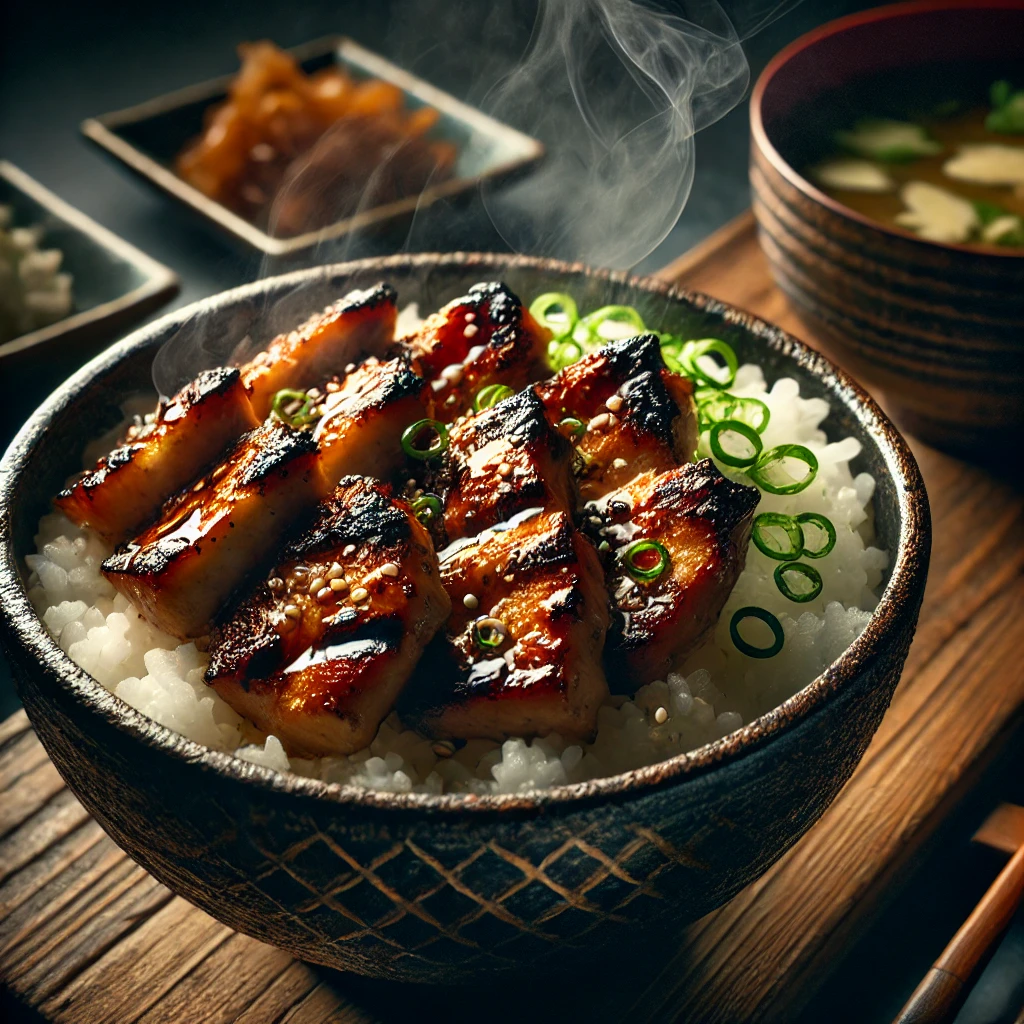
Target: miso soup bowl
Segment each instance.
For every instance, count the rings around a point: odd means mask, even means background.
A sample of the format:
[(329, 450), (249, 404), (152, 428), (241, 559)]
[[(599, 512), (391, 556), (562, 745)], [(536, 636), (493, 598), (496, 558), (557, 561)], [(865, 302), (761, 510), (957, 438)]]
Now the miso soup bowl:
[[(712, 299), (647, 280), (550, 261), (496, 255), (430, 254), (368, 260), (275, 278), (222, 294), (164, 318), (117, 343), (62, 386), (28, 422), (0, 464), (0, 630), (28, 716), (68, 786), (119, 846), (166, 886), (228, 925), (315, 963), (386, 978), (439, 983), (565, 967), (567, 953), (584, 955), (677, 928), (720, 906), (777, 860), (820, 816), (855, 769), (888, 704), (912, 640), (925, 583), (930, 545), (929, 510), (920, 474), (907, 446), (870, 397), (825, 359), (779, 329)], [(573, 293), (584, 309), (608, 303), (634, 304), (649, 323), (697, 337), (720, 336), (763, 367), (769, 381), (792, 375), (806, 395), (825, 397), (832, 407), (826, 426), (833, 439), (852, 434), (864, 444), (853, 469), (874, 474), (877, 532), (892, 561), (882, 598), (864, 633), (826, 672), (777, 708), (715, 743), (655, 765), (605, 779), (523, 795), (479, 797), (382, 793), (273, 772), (187, 740), (128, 706), (70, 661), (51, 638), (27, 599), (25, 556), (32, 551), (37, 522), (67, 475), (79, 467), (84, 443), (117, 422), (119, 401), (149, 383), (154, 354), (176, 332), (207, 331), (230, 338), (271, 336), (351, 288), (387, 279), (398, 288), (401, 300), (432, 310), (478, 281), (502, 278), (522, 297), (553, 290)]]
[[(881, 392), (898, 423), (923, 440), (946, 450), (1003, 460), (1024, 438), (1024, 251), (992, 246), (981, 248), (929, 242), (906, 230), (877, 222), (840, 204), (803, 176), (801, 169), (831, 149), (831, 134), (862, 115), (907, 116), (903, 103), (947, 99), (960, 88), (975, 97), (986, 83), (1006, 76), (1024, 86), (1024, 0), (927, 0), (878, 8), (834, 21), (800, 38), (777, 55), (760, 76), (751, 97), (751, 184), (761, 243), (776, 280), (806, 324), (844, 366)], [(905, 71), (907, 86), (881, 95), (873, 83)]]

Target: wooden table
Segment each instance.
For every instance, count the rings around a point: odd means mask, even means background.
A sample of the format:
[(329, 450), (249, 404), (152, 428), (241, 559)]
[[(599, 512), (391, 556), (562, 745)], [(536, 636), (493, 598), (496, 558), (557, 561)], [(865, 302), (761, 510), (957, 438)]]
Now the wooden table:
[[(498, 1022), (539, 1013), (595, 1020), (724, 1022), (790, 1020), (866, 923), (888, 884), (922, 845), (1020, 719), (1024, 699), (1024, 497), (1009, 485), (974, 467), (914, 444), (932, 501), (935, 535), (929, 584), (915, 642), (894, 701), (856, 774), (821, 821), (770, 871), (726, 906), (690, 928), (668, 954), (632, 966), (627, 977), (597, 970), (589, 978), (511, 985), (496, 992), (412, 989), (324, 971), (229, 930), (159, 885), (115, 847), (66, 789), (20, 712), (0, 728), (0, 993), (49, 1021), (166, 1024), (385, 1022), (409, 1020), (479, 1021), (484, 1013)], [(662, 274), (712, 293), (807, 337), (769, 277), (748, 215), (732, 223)]]

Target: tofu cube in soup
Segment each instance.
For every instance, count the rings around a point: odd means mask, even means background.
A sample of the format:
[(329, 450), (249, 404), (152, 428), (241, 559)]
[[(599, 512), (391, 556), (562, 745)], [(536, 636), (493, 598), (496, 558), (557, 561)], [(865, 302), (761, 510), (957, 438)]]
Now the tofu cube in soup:
[(548, 375), (547, 346), (551, 336), (549, 331), (538, 323), (520, 301), (505, 285), (496, 282), (474, 285), (466, 295), (452, 301), (439, 312), (428, 317), (416, 333), (404, 340), (412, 355), (414, 366), (430, 383), (431, 417), (449, 423), (472, 408), (475, 397), (485, 387), (496, 384), (505, 385), (516, 391)]
[(697, 446), (698, 432), (692, 382), (666, 368), (657, 336), (649, 334), (604, 345), (535, 387), (553, 424), (573, 439), (582, 459), (579, 490), (582, 502), (599, 500), (644, 471), (665, 471), (690, 460)]
[(538, 512), (502, 531), (487, 531), (472, 540), (457, 542), (440, 555), (442, 579), (454, 607), (444, 636), (431, 645), (410, 688), (404, 712), (430, 735), (440, 738), (488, 737), (497, 740), (557, 733), (573, 740), (592, 736), (598, 709), (609, 693), (600, 659), (609, 618), (601, 564), (594, 548), (572, 525), (570, 517), (561, 512)]
[(157, 521), (102, 564), (105, 577), (154, 625), (177, 638), (192, 638), (208, 634), (212, 621), (231, 594), (250, 572), (271, 554), (288, 529), (302, 513), (308, 512), (328, 491), (320, 468), (317, 446), (310, 431), (297, 430), (272, 417), (239, 440), (224, 460), (211, 472), (167, 505)]
[(242, 378), (259, 419), (269, 415), (274, 394), (285, 389), (303, 390), (320, 384), (330, 376), (341, 373), (347, 364), (359, 361), (369, 355), (382, 355), (392, 342), (397, 316), (397, 294), (391, 286), (383, 283), (372, 288), (352, 292), (312, 317), (295, 330), (279, 336), (242, 368)]
[(610, 544), (608, 582), (614, 613), (606, 657), (609, 682), (614, 692), (629, 692), (653, 680), (662, 679), (696, 647), (714, 625), (743, 567), (753, 513), (760, 499), (759, 490), (723, 478), (710, 458), (660, 474), (647, 472), (607, 498), (607, 522), (597, 533)]
[(444, 500), (444, 526), (448, 539), (463, 537), (504, 521), (531, 506), (571, 514), (575, 505), (570, 443), (548, 424), (541, 402), (529, 388), (459, 422), (450, 429), (449, 443), (437, 486)]
[(233, 708), (260, 728), (279, 737), (291, 753), (314, 756), (347, 754), (366, 747), (389, 712), (425, 646), (449, 615), (450, 601), (440, 582), (437, 561), (429, 536), (404, 502), (393, 499), (384, 485), (365, 477), (344, 477), (333, 495), (322, 504), (312, 525), (282, 552), (277, 565), (212, 637), (207, 680)]
[(371, 357), (355, 368), (333, 387), (328, 388), (322, 405), (323, 413), (314, 433), (320, 445), (323, 470), (332, 486), (344, 476), (352, 474), (386, 477), (404, 461), (401, 437), (407, 427), (424, 417), (423, 392), (425, 380), (413, 371), (403, 356), (384, 361)]
[(58, 494), (54, 504), (78, 525), (91, 528), (110, 544), (119, 543), (156, 514), (166, 499), (194, 480), (245, 432), (259, 426), (237, 369), (215, 369), (202, 372), (170, 400), (159, 404), (151, 421), (129, 429), (123, 443), (98, 461), (96, 466)]

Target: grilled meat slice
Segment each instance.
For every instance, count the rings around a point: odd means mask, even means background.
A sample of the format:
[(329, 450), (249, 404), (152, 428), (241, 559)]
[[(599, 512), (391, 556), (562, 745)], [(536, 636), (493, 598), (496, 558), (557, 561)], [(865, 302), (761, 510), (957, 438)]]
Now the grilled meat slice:
[[(724, 478), (709, 458), (662, 474), (646, 473), (633, 479), (624, 489), (608, 497), (607, 508), (608, 522), (599, 533), (611, 546), (608, 586), (617, 615), (614, 619), (605, 657), (613, 692), (627, 692), (662, 677), (695, 648), (714, 625), (744, 565), (752, 518), (760, 496), (758, 490)], [(627, 553), (643, 539), (661, 543), (668, 555), (668, 568), (649, 582), (638, 579), (627, 568)], [(653, 569), (659, 558), (655, 550), (635, 555), (638, 570)]]
[(105, 577), (152, 623), (171, 635), (186, 639), (207, 634), (213, 618), (245, 576), (266, 558), (299, 515), (308, 510), (328, 492), (319, 464), (317, 447), (311, 432), (294, 429), (273, 418), (242, 437), (213, 471), (167, 505), (159, 520), (103, 563)]
[(571, 514), (576, 504), (571, 462), (572, 450), (569, 442), (548, 424), (541, 402), (529, 388), (455, 424), (450, 430), (448, 447), (438, 487), (444, 501), (444, 527), (449, 540), (471, 535), (503, 521), (532, 506)]
[(119, 543), (158, 512), (164, 500), (192, 481), (245, 432), (258, 426), (237, 369), (216, 369), (202, 372), (169, 401), (158, 404), (152, 423), (130, 428), (123, 444), (99, 460), (95, 468), (62, 491), (54, 502), (74, 523), (91, 528), (110, 544)]
[(405, 428), (425, 415), (423, 390), (426, 382), (411, 369), (406, 357), (400, 356), (383, 362), (372, 356), (346, 375), (337, 390), (328, 390), (323, 405), (324, 413), (314, 432), (321, 448), (321, 461), (326, 478), (332, 485), (346, 475), (360, 474), (386, 478), (404, 459), (400, 438)]
[(594, 733), (597, 713), (608, 692), (600, 659), (609, 620), (600, 559), (589, 542), (573, 528), (570, 518), (562, 512), (523, 514), (500, 533), (487, 531), (470, 541), (457, 542), (440, 555), (442, 580), (452, 600), (453, 612), (445, 635), (432, 643), (407, 691), (400, 712), (416, 720), (426, 733), (441, 738), (532, 736), (553, 733), (579, 740)]
[(573, 426), (564, 420), (579, 421), (584, 428), (575, 441), (583, 460), (579, 491), (582, 502), (597, 501), (643, 472), (662, 472), (688, 461), (697, 447), (698, 433), (692, 382), (666, 369), (657, 336), (650, 334), (610, 343), (563, 369), (555, 376), (534, 386), (553, 424), (571, 434)]
[(448, 423), (471, 409), (476, 395), (484, 386), (502, 384), (517, 390), (550, 374), (546, 356), (550, 332), (536, 321), (513, 293), (503, 283), (475, 284), (465, 296), (456, 299), (428, 318), (415, 334), (403, 340), (411, 350), (415, 367), (431, 384), (431, 417)]
[(283, 389), (305, 389), (319, 384), (327, 378), (342, 371), (347, 364), (359, 361), (367, 355), (381, 355), (392, 343), (397, 315), (397, 294), (392, 286), (382, 283), (372, 288), (352, 292), (312, 317), (293, 331), (279, 336), (242, 368), (242, 380), (249, 392), (253, 407), (260, 420), (269, 415), (274, 394)]
[(348, 754), (368, 746), (393, 705), (425, 646), (448, 616), (451, 603), (440, 582), (436, 556), (428, 535), (406, 504), (393, 499), (384, 485), (365, 477), (344, 477), (335, 492), (320, 506), (313, 525), (285, 549), (270, 575), (213, 635), (207, 680), (232, 707), (262, 730), (277, 735), (291, 753), (312, 756)]

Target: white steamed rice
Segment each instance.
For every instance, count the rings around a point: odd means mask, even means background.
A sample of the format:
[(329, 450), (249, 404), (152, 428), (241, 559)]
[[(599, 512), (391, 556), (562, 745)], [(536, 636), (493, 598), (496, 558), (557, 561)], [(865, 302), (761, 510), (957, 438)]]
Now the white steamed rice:
[[(100, 574), (101, 561), (111, 552), (94, 534), (77, 528), (59, 512), (40, 520), (35, 553), (26, 559), (31, 572), (30, 597), (51, 634), (69, 656), (109, 690), (152, 719), (200, 743), (272, 769), (383, 790), (426, 792), (516, 793), (610, 775), (663, 760), (726, 735), (774, 707), (811, 681), (849, 646), (869, 622), (888, 555), (874, 546), (872, 499), (875, 481), (867, 474), (852, 477), (848, 462), (858, 454), (861, 444), (851, 437), (830, 445), (820, 427), (829, 410), (825, 400), (800, 398), (796, 380), (780, 378), (768, 392), (760, 367), (745, 364), (739, 371), (731, 393), (761, 398), (772, 414), (763, 436), (765, 450), (780, 443), (801, 443), (814, 451), (820, 471), (809, 488), (792, 496), (763, 495), (758, 511), (821, 512), (833, 522), (839, 538), (832, 553), (815, 562), (825, 584), (819, 598), (797, 606), (781, 595), (771, 575), (776, 564), (751, 545), (746, 564), (712, 636), (676, 673), (641, 688), (630, 701), (615, 697), (599, 710), (598, 731), (592, 744), (568, 744), (557, 735), (535, 740), (471, 740), (451, 757), (438, 758), (431, 741), (404, 726), (394, 712), (386, 719), (370, 747), (351, 756), (307, 760), (288, 757), (276, 736), (262, 736), (202, 681), (207, 658), (193, 643), (183, 644), (151, 627)], [(736, 608), (756, 604), (776, 614), (785, 632), (784, 650), (771, 660), (754, 660), (735, 650), (727, 627)], [(659, 725), (654, 716), (663, 707), (669, 716)]]

